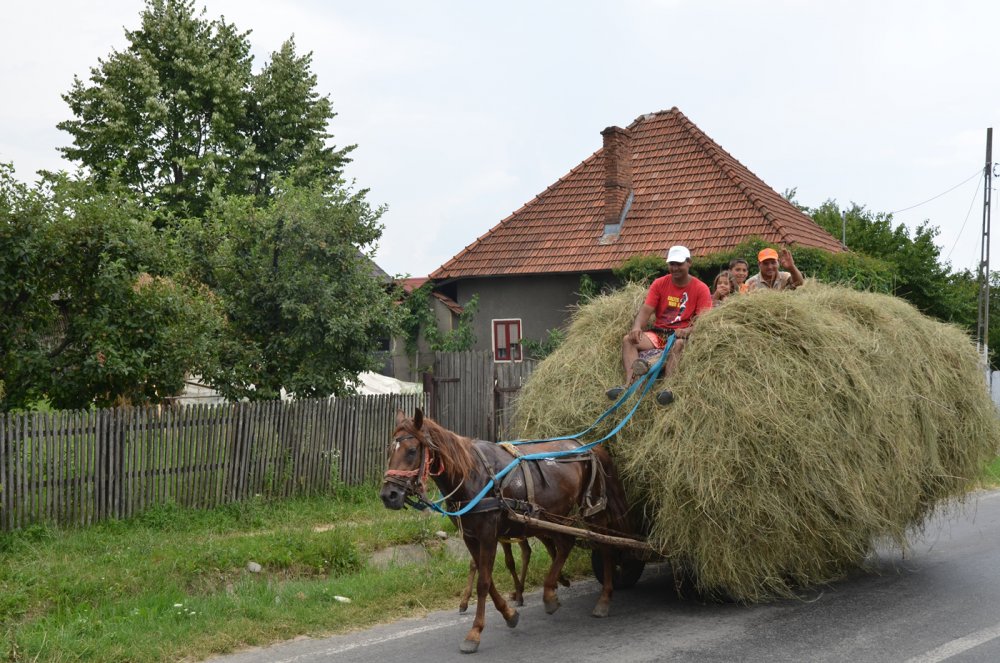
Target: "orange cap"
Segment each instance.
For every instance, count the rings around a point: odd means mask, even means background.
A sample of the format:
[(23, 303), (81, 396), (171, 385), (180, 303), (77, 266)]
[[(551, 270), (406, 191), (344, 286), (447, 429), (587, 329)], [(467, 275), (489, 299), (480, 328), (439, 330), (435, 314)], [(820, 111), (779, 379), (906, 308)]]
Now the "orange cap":
[(758, 262), (762, 262), (769, 259), (778, 260), (778, 255), (777, 251), (772, 248), (765, 248), (758, 253)]

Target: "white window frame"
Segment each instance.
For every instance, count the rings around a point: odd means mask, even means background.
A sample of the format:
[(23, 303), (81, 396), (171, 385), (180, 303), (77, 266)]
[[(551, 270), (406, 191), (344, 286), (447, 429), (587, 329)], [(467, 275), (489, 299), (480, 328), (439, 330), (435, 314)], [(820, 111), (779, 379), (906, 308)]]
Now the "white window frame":
[[(523, 338), (523, 326), (522, 319), (518, 318), (491, 319), (491, 335), (493, 360), (497, 363), (506, 363), (519, 362), (523, 361), (523, 350), (520, 342)], [(513, 323), (516, 323), (517, 332), (518, 334), (517, 341), (508, 345), (510, 357), (505, 359), (498, 358), (497, 331), (499, 323), (502, 323), (505, 330), (508, 330), (507, 339), (509, 340), (510, 336), (509, 331)], [(515, 351), (516, 347), (516, 358), (514, 357)]]

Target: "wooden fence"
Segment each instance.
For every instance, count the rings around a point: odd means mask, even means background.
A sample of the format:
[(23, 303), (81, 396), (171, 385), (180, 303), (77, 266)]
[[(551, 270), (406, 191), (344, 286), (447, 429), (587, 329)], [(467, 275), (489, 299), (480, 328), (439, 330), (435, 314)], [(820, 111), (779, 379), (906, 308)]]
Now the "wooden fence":
[(159, 407), (123, 408), (89, 411), (0, 415), (0, 530), (14, 530), (39, 521), (63, 525), (85, 525), (111, 518), (127, 518), (155, 505), (171, 502), (190, 507), (208, 508), (261, 494), (271, 496), (309, 495), (327, 490), (338, 481), (355, 485), (377, 477), (383, 469), (385, 445), (391, 435), (395, 410), (411, 411), (424, 403), (424, 395), (392, 395), (329, 399)]
[(470, 351), (466, 352), (436, 353), (432, 371), (423, 377), (430, 415), (443, 425), (459, 434), (473, 438), (495, 441), (509, 438), (512, 434), (513, 399), (536, 365), (534, 361), (495, 363), (489, 351)]

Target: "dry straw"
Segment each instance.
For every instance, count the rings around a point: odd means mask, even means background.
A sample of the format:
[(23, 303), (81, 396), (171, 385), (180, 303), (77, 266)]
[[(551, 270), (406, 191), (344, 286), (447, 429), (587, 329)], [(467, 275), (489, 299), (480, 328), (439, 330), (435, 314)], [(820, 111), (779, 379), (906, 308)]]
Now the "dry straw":
[[(811, 283), (796, 292), (743, 295), (702, 317), (669, 385), (678, 400), (664, 409), (648, 397), (612, 445), (641, 528), (654, 548), (675, 564), (693, 573), (702, 591), (725, 593), (740, 601), (756, 601), (793, 594), (796, 589), (825, 583), (862, 564), (876, 542), (884, 539), (905, 548), (905, 536), (945, 500), (966, 495), (1000, 447), (1000, 423), (986, 389), (977, 354), (967, 335), (958, 328), (932, 320), (897, 298)], [(531, 438), (581, 431), (609, 406), (603, 391), (622, 380), (620, 342), (644, 296), (644, 288), (632, 286), (598, 299), (577, 311), (564, 344), (539, 366), (523, 390), (518, 403), (519, 434)]]

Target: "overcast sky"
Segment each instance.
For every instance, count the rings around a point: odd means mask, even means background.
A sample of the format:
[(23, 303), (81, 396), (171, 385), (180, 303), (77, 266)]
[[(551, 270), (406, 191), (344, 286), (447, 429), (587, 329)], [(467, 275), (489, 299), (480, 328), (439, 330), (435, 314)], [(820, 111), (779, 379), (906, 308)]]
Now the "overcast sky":
[[(376, 260), (387, 272), (425, 276), (601, 147), (600, 131), (610, 125), (626, 126), (640, 115), (675, 107), (778, 192), (796, 186), (798, 202), (815, 207), (830, 198), (884, 212), (906, 209), (955, 187), (934, 201), (894, 215), (912, 228), (926, 219), (940, 230), (939, 243), (954, 268), (975, 268), (980, 252), (986, 127), (1000, 127), (1000, 85), (996, 81), (997, 49), (992, 46), (1000, 13), (1000, 2), (846, 0), (838, 2), (739, 0), (720, 2), (685, 0), (447, 2), (276, 0), (203, 0), (209, 18), (223, 16), (251, 34), (256, 69), (293, 33), (300, 52), (313, 51), (320, 93), (329, 95), (338, 114), (330, 127), (336, 145), (357, 144), (347, 175), (369, 191), (370, 202), (388, 205)], [(110, 51), (125, 46), (124, 29), (138, 27), (142, 0), (104, 0), (100, 3), (2, 0), (0, 27), (0, 161), (14, 162), (20, 178), (31, 181), (36, 170), (69, 168), (55, 149), (69, 142), (54, 125), (70, 115), (60, 95)], [(1000, 267), (1000, 253), (994, 252), (992, 268)]]

